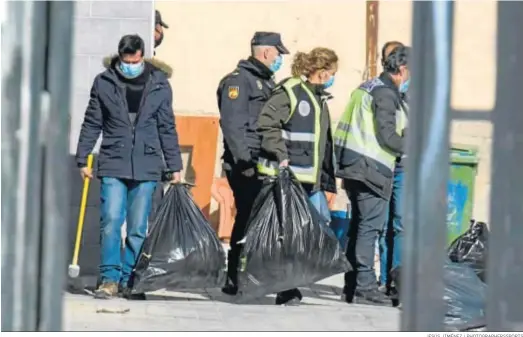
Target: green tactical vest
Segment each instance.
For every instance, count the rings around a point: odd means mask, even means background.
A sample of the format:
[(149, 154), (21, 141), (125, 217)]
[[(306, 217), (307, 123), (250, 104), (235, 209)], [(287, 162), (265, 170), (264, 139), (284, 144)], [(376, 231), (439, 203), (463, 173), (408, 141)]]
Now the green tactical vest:
[[(319, 153), (321, 107), (314, 94), (300, 78), (290, 78), (281, 85), (286, 92), (290, 100), (290, 116), (285, 122), (282, 128), (282, 137), (285, 141), (289, 155), (289, 167), (300, 182), (315, 184), (318, 180), (318, 174), (321, 163), (319, 163)], [(264, 158), (262, 152), (258, 161), (257, 168), (259, 173), (264, 175), (273, 176), (277, 175), (279, 163), (275, 161)]]
[[(372, 159), (384, 165), (392, 171), (394, 167), (396, 159), (396, 155), (379, 144), (376, 137), (376, 133), (374, 113), (372, 109), (373, 96), (369, 93), (377, 86), (384, 85), (380, 78), (375, 78), (361, 86), (352, 93), (349, 103), (344, 113), (337, 126), (334, 137), (335, 146), (350, 150)], [(407, 125), (407, 114), (402, 108), (396, 111), (396, 131), (400, 136), (403, 130)]]

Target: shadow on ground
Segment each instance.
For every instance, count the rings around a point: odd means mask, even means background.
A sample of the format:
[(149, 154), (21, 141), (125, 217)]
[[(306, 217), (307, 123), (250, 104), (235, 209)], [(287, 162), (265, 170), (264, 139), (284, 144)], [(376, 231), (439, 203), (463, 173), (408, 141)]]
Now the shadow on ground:
[[(146, 294), (147, 301), (196, 301), (200, 302), (209, 301), (213, 301), (241, 305), (275, 305), (275, 294), (265, 296), (261, 298), (248, 298), (240, 295), (232, 296), (222, 293), (220, 288), (210, 288), (206, 289), (183, 290), (175, 289), (167, 289), (162, 291)], [(304, 298), (302, 305), (311, 306), (320, 306), (329, 305), (326, 303), (311, 303), (306, 299), (315, 299), (329, 301), (339, 302), (342, 288), (333, 285), (319, 284), (314, 284), (309, 287), (299, 288)], [(67, 292), (72, 294), (92, 296), (96, 286), (96, 278), (92, 277), (87, 278), (69, 279), (67, 283)]]

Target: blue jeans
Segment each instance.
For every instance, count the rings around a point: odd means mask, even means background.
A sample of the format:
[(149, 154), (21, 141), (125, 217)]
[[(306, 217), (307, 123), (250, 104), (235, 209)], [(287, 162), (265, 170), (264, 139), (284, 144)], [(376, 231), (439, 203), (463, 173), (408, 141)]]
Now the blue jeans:
[[(107, 177), (103, 177), (101, 181), (101, 217), (100, 240), (101, 250), (100, 279), (101, 283), (114, 282), (126, 286), (139, 255), (147, 233), (148, 216), (151, 210), (152, 198), (156, 185), (156, 181), (136, 181)], [(127, 235), (125, 241), (125, 249), (122, 257), (121, 227), (126, 219), (127, 225)]]
[(403, 196), (403, 181), (404, 171), (396, 171), (394, 175), (392, 195), (387, 212), (388, 216), (379, 240), (380, 254), (380, 283), (385, 286), (389, 280), (390, 271), (401, 264), (401, 252), (403, 237), (403, 225), (401, 212)]

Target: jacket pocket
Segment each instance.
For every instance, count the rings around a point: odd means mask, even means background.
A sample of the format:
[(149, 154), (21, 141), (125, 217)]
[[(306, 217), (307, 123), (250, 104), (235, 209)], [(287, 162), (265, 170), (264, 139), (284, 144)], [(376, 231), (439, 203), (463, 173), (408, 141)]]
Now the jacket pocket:
[(144, 143), (144, 154), (147, 155), (159, 155), (159, 146), (158, 146), (155, 144)]
[(391, 176), (387, 176), (384, 172), (380, 171), (376, 163), (373, 162), (366, 157), (365, 160), (367, 175), (366, 173), (367, 181), (374, 186), (382, 190), (389, 184), (393, 181)]

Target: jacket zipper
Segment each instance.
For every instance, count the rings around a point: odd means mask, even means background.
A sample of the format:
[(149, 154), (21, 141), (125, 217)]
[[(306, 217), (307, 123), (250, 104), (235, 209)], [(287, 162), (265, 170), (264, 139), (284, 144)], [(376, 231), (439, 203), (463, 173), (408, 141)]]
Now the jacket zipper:
[(129, 116), (129, 109), (125, 95), (125, 90), (120, 86), (118, 82), (116, 82), (111, 78), (107, 78), (115, 84), (123, 102), (125, 111), (127, 116), (127, 119), (129, 123), (132, 140), (131, 147), (131, 179), (134, 179), (134, 163), (133, 156), (135, 141), (135, 128), (142, 108), (145, 101), (145, 97), (159, 88), (159, 84), (152, 90), (148, 91), (152, 83), (152, 79), (149, 79), (145, 86), (143, 93), (134, 123), (131, 120)]
[[(132, 135), (132, 152), (134, 151), (135, 139), (135, 131), (137, 123), (138, 123), (139, 117), (141, 115), (141, 111), (145, 102), (146, 97), (159, 88), (159, 85), (156, 85), (152, 90), (151, 87), (152, 83), (152, 79), (149, 79), (144, 88), (143, 95), (142, 95), (138, 110), (133, 124), (131, 121), (129, 117), (129, 120), (131, 125)], [(131, 155), (131, 161), (133, 176), (133, 180), (134, 178), (134, 158), (132, 154)]]
[(134, 169), (132, 161), (132, 154), (134, 146), (134, 128), (132, 125), (131, 120), (129, 116), (129, 110), (126, 98), (126, 95), (124, 87), (120, 86), (118, 82), (113, 81), (115, 85), (117, 88), (117, 92), (119, 93), (121, 101), (123, 102), (124, 110), (126, 114), (128, 122), (131, 127), (130, 131), (132, 136), (131, 153), (131, 177), (129, 178), (133, 179), (134, 177)]

